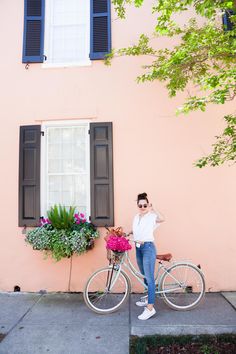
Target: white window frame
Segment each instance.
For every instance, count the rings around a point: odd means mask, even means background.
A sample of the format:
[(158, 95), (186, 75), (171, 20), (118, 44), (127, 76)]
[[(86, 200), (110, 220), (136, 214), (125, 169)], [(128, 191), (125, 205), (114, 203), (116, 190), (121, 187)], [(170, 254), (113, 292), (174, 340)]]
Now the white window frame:
[(43, 122), (41, 126), (42, 131), (44, 135), (41, 140), (41, 174), (40, 176), (41, 180), (40, 187), (41, 185), (40, 192), (40, 208), (41, 216), (47, 217), (47, 202), (48, 198), (47, 177), (47, 152), (48, 154), (47, 145), (47, 129), (50, 127), (64, 127), (83, 126), (87, 127), (87, 133), (88, 131), (86, 142), (86, 154), (87, 156), (86, 163), (88, 175), (87, 182), (87, 199), (86, 203), (87, 207), (87, 211), (86, 215), (87, 221), (91, 214), (90, 188), (90, 142), (89, 127), (90, 121), (88, 120), (79, 121), (71, 120), (64, 120), (62, 121), (53, 121)]
[[(47, 58), (47, 53), (50, 53), (50, 46), (49, 25), (50, 21), (49, 19), (51, 15), (51, 5), (50, 0), (45, 0), (45, 20), (44, 41), (44, 53)], [(44, 63), (42, 63), (42, 68), (53, 68), (64, 67), (87, 66), (91, 66), (92, 62), (89, 57), (86, 60), (74, 62), (67, 62), (55, 63), (44, 61)], [(86, 29), (87, 27), (86, 36), (86, 41), (89, 45), (90, 48), (90, 1), (88, 0), (83, 0), (88, 2), (87, 6)]]

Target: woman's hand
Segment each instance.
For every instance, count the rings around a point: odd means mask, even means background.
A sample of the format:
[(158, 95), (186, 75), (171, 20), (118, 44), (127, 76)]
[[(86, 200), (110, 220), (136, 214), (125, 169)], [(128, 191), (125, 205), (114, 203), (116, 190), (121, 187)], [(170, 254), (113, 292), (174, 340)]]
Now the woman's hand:
[(163, 215), (158, 211), (155, 211), (151, 203), (150, 202), (149, 207), (151, 212), (155, 214), (156, 214), (156, 223), (160, 223), (165, 221), (165, 219)]
[(149, 206), (149, 210), (150, 212), (154, 212), (155, 213), (154, 209), (152, 205), (152, 203), (150, 203)]

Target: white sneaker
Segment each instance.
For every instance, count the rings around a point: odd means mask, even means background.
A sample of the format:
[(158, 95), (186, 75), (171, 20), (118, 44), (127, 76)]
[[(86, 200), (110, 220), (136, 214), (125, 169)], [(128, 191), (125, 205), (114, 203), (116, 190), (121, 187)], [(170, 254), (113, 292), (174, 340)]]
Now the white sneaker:
[(148, 298), (146, 296), (145, 298), (141, 297), (139, 301), (136, 302), (136, 305), (140, 307), (147, 306), (148, 302)]
[(142, 314), (138, 316), (138, 319), (142, 320), (146, 320), (150, 318), (156, 314), (156, 310), (154, 308), (151, 310), (149, 310), (146, 306)]

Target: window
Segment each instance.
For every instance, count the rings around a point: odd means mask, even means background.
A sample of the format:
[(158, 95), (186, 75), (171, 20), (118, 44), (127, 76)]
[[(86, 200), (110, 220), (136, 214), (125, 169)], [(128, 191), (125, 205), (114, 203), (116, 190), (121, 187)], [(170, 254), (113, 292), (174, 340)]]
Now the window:
[(89, 64), (90, 36), (90, 10), (89, 1), (81, 0), (46, 0), (45, 17), (45, 49), (44, 53), (47, 59), (46, 64)]
[(24, 13), (23, 57), (22, 63), (42, 63), (46, 61), (47, 65), (58, 66), (56, 65), (84, 64), (89, 63), (89, 57), (91, 60), (104, 59), (105, 55), (111, 51), (111, 27), (110, 4), (111, 0), (25, 0)]
[(67, 207), (72, 206), (76, 206), (78, 211), (83, 212), (88, 217), (90, 214), (90, 187), (89, 148), (89, 123), (71, 124), (72, 125), (66, 124), (50, 125), (46, 125), (42, 127), (44, 134), (44, 138), (42, 141), (42, 160), (41, 179), (43, 188), (41, 188), (41, 215), (46, 215), (46, 211), (52, 206), (56, 204), (60, 204)]
[(225, 31), (232, 31), (234, 28), (234, 24), (231, 20), (231, 16), (234, 16), (236, 14), (234, 10), (230, 9), (225, 9), (227, 10), (224, 10), (222, 17), (223, 27)]
[(78, 207), (79, 211), (86, 213), (87, 217), (91, 215), (91, 222), (97, 226), (114, 226), (113, 164), (112, 141), (112, 122), (95, 123), (75, 122), (65, 121), (65, 122), (46, 124), (42, 126), (38, 125), (24, 126), (20, 127), (19, 174), (19, 226), (38, 226), (40, 218), (48, 209), (52, 205), (60, 203), (67, 206), (73, 205)]

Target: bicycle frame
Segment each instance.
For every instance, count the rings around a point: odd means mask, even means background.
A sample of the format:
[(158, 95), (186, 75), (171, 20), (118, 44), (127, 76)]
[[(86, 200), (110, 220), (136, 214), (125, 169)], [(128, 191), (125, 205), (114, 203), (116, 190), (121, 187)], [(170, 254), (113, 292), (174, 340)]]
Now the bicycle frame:
[[(122, 269), (122, 266), (126, 266), (124, 267), (130, 271), (130, 272), (147, 291), (147, 287), (148, 288), (143, 279), (145, 278), (135, 267), (132, 263), (130, 259), (127, 251), (126, 250), (125, 254), (122, 259), (120, 264), (112, 265), (112, 267), (118, 271), (114, 280), (109, 286), (110, 290), (115, 283), (118, 277), (121, 270), (126, 274), (130, 281), (130, 278), (128, 274)], [(160, 287), (161, 281), (164, 274), (168, 272), (168, 268), (165, 267), (162, 263), (162, 261), (158, 261), (158, 268), (155, 276), (156, 294), (161, 294), (169, 292), (171, 292), (174, 290), (178, 290), (182, 286), (180, 282), (173, 275), (169, 273), (170, 277), (172, 277), (175, 282), (178, 286), (176, 288), (173, 288), (168, 291), (162, 291)], [(163, 271), (162, 275), (161, 271)]]
[[(147, 291), (147, 287), (148, 288), (144, 281), (145, 276), (140, 273), (135, 267), (131, 261), (131, 260), (127, 251), (126, 251), (120, 263), (114, 265), (110, 266), (115, 268), (114, 269), (118, 271), (115, 277), (112, 281), (112, 284), (109, 285), (109, 289), (111, 289), (115, 283), (121, 271), (121, 270), (126, 274), (130, 281), (130, 278), (126, 271), (123, 270), (122, 267), (123, 266), (130, 271), (130, 272)], [(159, 261), (158, 267), (155, 276), (156, 291), (154, 292), (157, 294), (161, 294), (165, 292), (160, 289), (160, 287), (162, 276), (169, 270), (162, 263), (162, 261)], [(180, 287), (181, 285), (176, 278), (172, 276), (173, 280), (179, 284)], [(163, 274), (161, 274), (161, 271), (163, 271)], [(178, 288), (175, 289), (179, 289), (179, 286)]]

